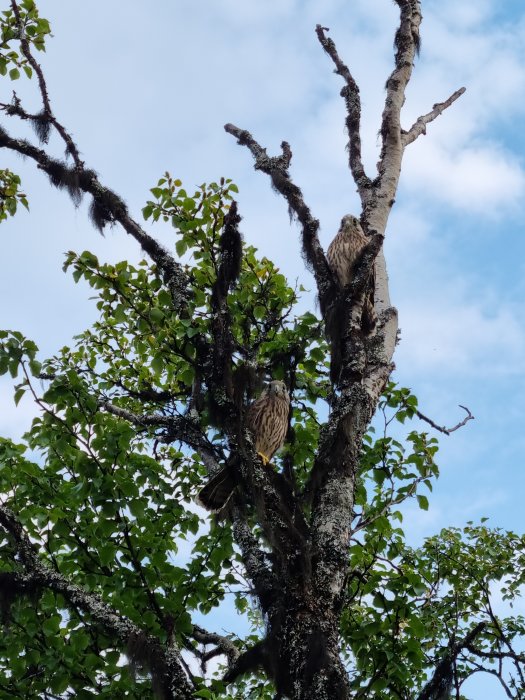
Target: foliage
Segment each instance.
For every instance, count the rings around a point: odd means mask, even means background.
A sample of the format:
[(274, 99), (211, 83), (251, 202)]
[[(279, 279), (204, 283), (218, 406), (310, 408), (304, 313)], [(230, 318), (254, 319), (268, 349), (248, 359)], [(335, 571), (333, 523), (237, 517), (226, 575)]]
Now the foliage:
[[(88, 589), (97, 591), (120, 612), (165, 639), (166, 618), (173, 621), (180, 644), (188, 646), (192, 612), (206, 614), (243, 585), (238, 553), (232, 549), (231, 528), (222, 524), (205, 529), (192, 501), (206, 474), (196, 454), (166, 442), (166, 436), (153, 429), (134, 430), (127, 421), (99, 410), (108, 400), (128, 410), (156, 411), (163, 415), (177, 415), (190, 394), (198, 366), (194, 342), (209, 335), (211, 289), (217, 273), (219, 235), (234, 185), (225, 181), (220, 185), (200, 186), (191, 199), (179, 186), (171, 204), (164, 203), (192, 260), (193, 300), (187, 318), (173, 317), (171, 299), (154, 267), (143, 262), (137, 269), (125, 262), (112, 265), (101, 263), (90, 253), (68, 253), (64, 267), (96, 290), (101, 319), (53, 358), (39, 362), (35, 345), (17, 332), (0, 332), (0, 371), (19, 379), (14, 396), (17, 404), (28, 390), (42, 410), (25, 437), (26, 447), (3, 440), (0, 455), (0, 492), (11, 495), (6, 499), (50, 563)], [(297, 295), (270, 260), (257, 258), (254, 247), (245, 247), (239, 285), (229, 299), (237, 345), (237, 363), (256, 361), (261, 373), (293, 372), (298, 405), (295, 409), (296, 440), (289, 448), (290, 456), (307, 471), (318, 431), (312, 404), (324, 393), (317, 381), (324, 376), (326, 347), (319, 336), (319, 322), (311, 312), (292, 317)], [(48, 594), (28, 607), (26, 600), (10, 610), (13, 620), (3, 653), (4, 658), (17, 658), (22, 648), (39, 668), (39, 674), (28, 674), (25, 659), (6, 667), (1, 687), (10, 692), (16, 687), (28, 697), (49, 688), (56, 693), (68, 687), (79, 697), (106, 692), (115, 698), (129, 686), (140, 698), (145, 691), (141, 683), (135, 686), (117, 651), (102, 630), (93, 630), (81, 614), (66, 610), (63, 602)], [(209, 438), (226, 449), (224, 440), (204, 410), (203, 427), (212, 429)], [(199, 216), (197, 221), (179, 213), (179, 201)], [(2, 562), (13, 559), (9, 541), (3, 542)], [(298, 351), (284, 366), (281, 359), (292, 344)], [(54, 640), (49, 644), (45, 633), (29, 639), (42, 626)], [(179, 550), (191, 541), (191, 556), (185, 557)], [(85, 673), (72, 673), (73, 668), (85, 668)], [(34, 459), (24, 456), (29, 448)]]
[[(0, 371), (16, 380), (14, 399), (17, 405), (27, 393), (40, 409), (21, 444), (0, 438), (0, 490), (3, 505), (13, 511), (43, 562), (83, 590), (95, 594), (116, 612), (168, 646), (174, 639), (192, 661), (195, 697), (270, 700), (277, 692), (263, 672), (254, 673), (225, 688), (220, 667), (205, 678), (206, 654), (200, 649), (196, 625), (230, 599), (245, 620), (246, 636), (226, 635), (239, 651), (251, 647), (264, 637), (265, 627), (229, 519), (205, 519), (193, 502), (208, 473), (203, 458), (170, 429), (177, 420), (188, 432), (198, 428), (208, 447), (225, 463), (231, 450), (220, 407), (211, 401), (204, 361), (216, 342), (216, 292), (223, 259), (222, 239), (237, 187), (229, 179), (197, 187), (192, 195), (178, 179), (165, 172), (142, 210), (145, 221), (172, 226), (175, 249), (189, 286), (189, 302), (176, 311), (164, 271), (154, 264), (104, 263), (88, 251), (67, 253), (64, 269), (95, 292), (99, 319), (52, 358), (40, 359), (36, 344), (17, 331), (0, 330)], [(436, 462), (437, 440), (413, 426), (418, 416), (417, 400), (410, 390), (388, 383), (361, 449), (348, 555), (348, 575), (341, 604), (340, 643), (355, 698), (416, 698), (442, 661), (454, 651), (453, 678), (458, 699), (464, 679), (481, 670), (497, 674), (515, 698), (525, 691), (519, 641), (525, 634), (524, 618), (498, 614), (495, 603), (499, 595), (510, 606), (519, 598), (524, 583), (525, 537), (471, 523), (462, 529), (448, 528), (416, 548), (408, 546), (403, 529), (403, 506), (410, 502), (427, 511), (429, 494), (439, 474)], [(307, 484), (334, 392), (329, 381), (329, 351), (321, 319), (311, 311), (298, 312), (302, 287), (292, 288), (273, 262), (259, 257), (254, 247), (243, 243), (239, 277), (232, 281), (222, 314), (228, 314), (232, 345), (231, 368), (238, 406), (246, 406), (269, 378), (285, 380), (292, 397), (292, 417), (286, 447), (272, 460), (275, 470), (285, 475), (306, 516), (311, 508)], [(152, 698), (151, 660), (142, 658), (133, 639), (125, 649), (94, 617), (66, 597), (20, 575), (20, 543), (3, 529), (0, 541), (0, 610), (6, 630), (0, 641), (0, 697)], [(31, 77), (27, 56), (11, 48), (23, 29), (30, 45), (42, 50), (49, 27), (31, 0), (23, 0), (17, 10), (3, 12), (0, 73), (17, 79), (20, 67)], [(27, 204), (17, 174), (0, 171), (0, 222)], [(247, 509), (247, 522), (271, 561), (271, 549), (252, 510)], [(480, 624), (474, 643), (462, 642)]]
[(13, 47), (19, 39), (24, 38), (39, 51), (45, 51), (45, 38), (52, 33), (47, 19), (40, 17), (38, 9), (33, 0), (23, 0), (19, 4), (19, 18), (12, 9), (2, 11), (0, 54), (0, 75), (4, 76), (8, 73), (11, 80), (17, 80), (20, 76), (20, 67), (28, 78), (32, 78), (33, 70), (26, 57)]
[(28, 210), (28, 203), (26, 195), (18, 190), (21, 183), (20, 177), (8, 169), (0, 170), (0, 222), (8, 218), (8, 216), (14, 216), (20, 203)]
[[(14, 396), (17, 403), (28, 390), (41, 408), (21, 446), (4, 439), (0, 444), (0, 489), (47, 561), (87, 589), (101, 594), (117, 611), (164, 639), (169, 619), (182, 646), (194, 647), (190, 635), (194, 613), (208, 614), (228, 596), (235, 595), (241, 613), (251, 609), (241, 563), (228, 523), (205, 524), (191, 502), (206, 473), (196, 454), (170, 442), (158, 427), (132, 427), (127, 420), (100, 410), (108, 400), (130, 411), (177, 415), (191, 393), (197, 367), (195, 340), (210, 334), (210, 290), (216, 278), (219, 235), (233, 187), (229, 181), (199, 187), (191, 198), (177, 181), (167, 176), (152, 191), (158, 202), (148, 204), (144, 216), (166, 216), (178, 231), (177, 244), (192, 278), (193, 302), (187, 317), (177, 319), (171, 311), (170, 297), (154, 265), (102, 264), (90, 253), (68, 253), (65, 265), (76, 281), (85, 280), (96, 292), (100, 319), (54, 358), (40, 362), (35, 344), (16, 332), (0, 333), (0, 371), (19, 379)], [(390, 384), (379, 409), (384, 421), (371, 429), (364, 443), (350, 558), (351, 573), (341, 631), (354, 687), (370, 697), (408, 697), (423, 681), (434, 658), (444, 652), (452, 631), (456, 636), (474, 620), (489, 618), (491, 582), (500, 582), (509, 600), (519, 594), (522, 577), (515, 564), (525, 558), (525, 539), (472, 524), (463, 531), (446, 530), (416, 551), (405, 544), (400, 505), (410, 497), (426, 510), (428, 490), (439, 473), (434, 460), (438, 441), (411, 428), (402, 441), (387, 434), (392, 422), (410, 423), (418, 403), (410, 392)], [(253, 247), (245, 246), (240, 280), (229, 299), (237, 345), (236, 363), (256, 362), (261, 374), (278, 376), (278, 367), (294, 385), (293, 439), (276, 463), (291, 459), (299, 476), (309, 473), (325, 403), (326, 347), (319, 334), (319, 322), (311, 312), (294, 316), (297, 295), (270, 260), (258, 258)], [(111, 638), (50, 592), (3, 606), (10, 632), (2, 639), (2, 691), (32, 698), (45, 691), (74, 693), (76, 697), (144, 697), (150, 682), (143, 677), (134, 682)], [(236, 697), (272, 697), (266, 681), (240, 681)], [(205, 411), (202, 424), (212, 441), (226, 451), (223, 435)], [(523, 632), (521, 619), (497, 620), (511, 639)], [(1, 562), (13, 562), (12, 544), (4, 538), (0, 552)], [(243, 643), (251, 643), (258, 635), (256, 615), (252, 634)], [(466, 657), (461, 668), (466, 675), (473, 669)], [(282, 363), (291, 346), (298, 350)]]

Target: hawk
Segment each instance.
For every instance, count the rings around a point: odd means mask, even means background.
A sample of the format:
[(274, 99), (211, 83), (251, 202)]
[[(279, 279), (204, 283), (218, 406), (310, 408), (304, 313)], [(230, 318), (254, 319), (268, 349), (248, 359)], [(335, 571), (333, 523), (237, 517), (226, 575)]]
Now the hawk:
[[(359, 219), (351, 215), (343, 217), (337, 234), (329, 246), (327, 252), (327, 261), (342, 290), (352, 282), (356, 265), (364, 248), (369, 241), (362, 228)], [(345, 317), (345, 309), (336, 304), (327, 321), (327, 331), (332, 340), (332, 365), (331, 372), (333, 381), (337, 381), (339, 375), (341, 359), (340, 339), (344, 331)], [(373, 277), (363, 305), (362, 322), (362, 328), (365, 333), (370, 333), (376, 325), (377, 317), (374, 307), (374, 300), (375, 282)]]
[(362, 251), (369, 241), (362, 228), (359, 219), (351, 215), (348, 215), (343, 217), (337, 234), (329, 246), (327, 252), (327, 261), (332, 272), (336, 277), (341, 287), (345, 287), (352, 282), (354, 267)]
[[(255, 448), (265, 465), (269, 463), (272, 457), (284, 443), (288, 427), (288, 419), (290, 407), (290, 399), (289, 394), (283, 381), (273, 380), (263, 391), (258, 399), (250, 405), (246, 417), (245, 424), (252, 434), (254, 439)], [(222, 509), (234, 492), (237, 485), (236, 474), (232, 464), (226, 464), (217, 474), (212, 477), (199, 493), (197, 499), (200, 504), (210, 511), (218, 511)]]

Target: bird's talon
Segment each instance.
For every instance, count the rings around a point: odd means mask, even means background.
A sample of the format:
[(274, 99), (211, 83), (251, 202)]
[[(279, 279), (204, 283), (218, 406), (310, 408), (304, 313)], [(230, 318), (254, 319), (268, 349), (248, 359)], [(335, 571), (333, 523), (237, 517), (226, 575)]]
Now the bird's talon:
[(262, 461), (264, 466), (268, 465), (270, 462), (270, 461), (267, 456), (263, 453), (261, 452), (256, 453), (259, 455)]

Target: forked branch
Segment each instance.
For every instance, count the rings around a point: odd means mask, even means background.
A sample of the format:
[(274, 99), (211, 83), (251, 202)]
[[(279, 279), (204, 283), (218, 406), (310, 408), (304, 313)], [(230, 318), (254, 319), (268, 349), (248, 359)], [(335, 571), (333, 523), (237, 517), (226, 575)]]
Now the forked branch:
[(422, 420), (426, 422), (430, 425), (435, 429), (444, 434), (448, 435), (466, 425), (467, 421), (474, 420), (474, 417), (469, 409), (465, 406), (459, 405), (467, 414), (465, 418), (454, 426), (450, 428), (444, 426), (440, 426), (431, 419), (419, 411), (420, 410), (415, 409), (415, 414)]
[(217, 655), (223, 654), (227, 657), (229, 665), (233, 665), (241, 653), (229, 638), (206, 630), (196, 625), (192, 629), (191, 635), (196, 641), (205, 645), (215, 645), (215, 649), (205, 653), (203, 660), (205, 661)]
[(416, 700), (441, 700), (449, 696), (453, 674), (453, 665), (462, 650), (469, 647), (476, 638), (482, 633), (486, 626), (486, 622), (480, 622), (459, 642), (452, 642), (443, 658), (436, 666), (433, 676), (418, 696)]

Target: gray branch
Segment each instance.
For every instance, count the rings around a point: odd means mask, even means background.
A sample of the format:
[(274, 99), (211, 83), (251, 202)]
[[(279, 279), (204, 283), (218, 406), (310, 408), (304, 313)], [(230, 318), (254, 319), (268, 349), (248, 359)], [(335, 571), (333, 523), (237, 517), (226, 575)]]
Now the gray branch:
[(361, 155), (361, 140), (360, 129), (361, 107), (359, 88), (349, 69), (339, 56), (335, 44), (332, 39), (326, 36), (328, 28), (316, 25), (316, 34), (323, 48), (335, 64), (335, 72), (343, 78), (346, 84), (340, 92), (345, 101), (347, 112), (346, 124), (349, 137), (348, 147), (349, 157), (349, 166), (363, 204), (365, 203), (372, 183), (365, 172)]
[(211, 644), (216, 646), (217, 654), (214, 655), (224, 654), (227, 658), (230, 666), (234, 664), (240, 654), (240, 652), (230, 639), (224, 636), (206, 630), (196, 625), (194, 625), (191, 635), (196, 641), (205, 645), (209, 645)]
[(179, 441), (189, 446), (197, 452), (210, 473), (217, 471), (221, 468), (220, 462), (221, 456), (206, 436), (199, 425), (197, 416), (189, 414), (174, 416), (159, 414), (137, 414), (124, 408), (115, 405), (108, 401), (102, 401), (101, 407), (113, 415), (125, 420), (139, 428), (153, 427), (162, 430), (161, 441), (167, 443)]
[(467, 648), (472, 644), (473, 640), (481, 634), (486, 626), (486, 622), (480, 622), (460, 641), (456, 643), (452, 642), (443, 658), (436, 666), (433, 676), (415, 700), (441, 700), (444, 696), (442, 694), (448, 677), (451, 673), (453, 664), (463, 649)]
[(440, 426), (431, 419), (416, 409), (414, 411), (418, 418), (426, 422), (430, 425), (435, 429), (444, 434), (448, 435), (466, 425), (467, 422), (475, 419), (470, 410), (466, 406), (459, 405), (467, 414), (465, 418), (454, 426), (450, 428), (444, 426)]
[(405, 147), (417, 139), (421, 135), (426, 134), (426, 125), (434, 120), (456, 101), (459, 97), (465, 93), (466, 89), (467, 88), (463, 87), (456, 91), (444, 102), (434, 104), (432, 110), (428, 113), (419, 117), (409, 130), (402, 135), (403, 146)]
[(296, 216), (302, 227), (302, 240), (303, 254), (308, 266), (312, 271), (316, 280), (321, 308), (325, 308), (333, 289), (333, 282), (331, 273), (318, 237), (319, 221), (313, 217), (305, 202), (300, 188), (292, 182), (288, 172), (292, 156), (292, 152), (288, 143), (283, 141), (281, 145), (283, 155), (275, 157), (268, 156), (265, 148), (261, 147), (248, 131), (240, 129), (232, 124), (226, 124), (224, 128), (229, 133), (236, 137), (240, 145), (247, 146), (255, 160), (255, 168), (269, 175), (276, 190), (286, 198), (289, 207), (290, 215)]
[(234, 538), (240, 549), (243, 562), (248, 576), (252, 582), (263, 610), (267, 612), (276, 597), (280, 587), (278, 579), (270, 566), (267, 554), (261, 549), (257, 540), (246, 521), (244, 512), (237, 504), (232, 510), (232, 518)]

